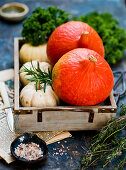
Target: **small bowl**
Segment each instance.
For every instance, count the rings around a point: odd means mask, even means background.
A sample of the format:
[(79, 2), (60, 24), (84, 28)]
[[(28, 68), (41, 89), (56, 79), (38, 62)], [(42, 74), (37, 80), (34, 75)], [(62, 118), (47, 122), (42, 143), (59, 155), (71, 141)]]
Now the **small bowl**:
[[(16, 159), (16, 160), (20, 161), (24, 163), (32, 164), (40, 162), (46, 160), (48, 152), (48, 149), (46, 143), (36, 135), (35, 135), (28, 133), (24, 133), (24, 134), (16, 138), (12, 143), (10, 147), (11, 153)], [(43, 152), (43, 156), (38, 158), (37, 160), (27, 160), (24, 158), (22, 158), (16, 155), (15, 152), (15, 148), (17, 148), (19, 144), (20, 145), (22, 143), (26, 144), (30, 143), (33, 142), (39, 145), (41, 149)]]
[(0, 16), (5, 19), (9, 21), (19, 21), (23, 20), (26, 15), (29, 11), (29, 9), (25, 4), (19, 3), (10, 3), (3, 5), (0, 9)]

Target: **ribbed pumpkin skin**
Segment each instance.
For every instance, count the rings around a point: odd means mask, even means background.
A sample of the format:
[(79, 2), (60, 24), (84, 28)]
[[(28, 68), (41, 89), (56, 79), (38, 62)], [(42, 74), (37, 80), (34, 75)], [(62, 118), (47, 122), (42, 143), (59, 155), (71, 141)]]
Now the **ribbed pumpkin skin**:
[[(79, 48), (71, 51), (62, 56), (55, 65), (52, 72), (52, 80), (53, 84), (52, 85), (54, 90), (59, 97), (65, 102), (69, 104), (82, 106), (95, 105), (102, 102), (108, 97), (112, 90), (114, 83), (113, 73), (112, 72), (110, 67), (103, 57), (102, 58), (99, 54), (92, 50)], [(97, 60), (96, 64), (95, 62), (89, 60), (89, 56), (90, 56), (93, 55)]]
[(49, 62), (46, 52), (47, 44), (43, 44), (38, 46), (32, 46), (32, 45), (28, 43), (24, 43), (26, 44), (23, 44), (20, 50), (20, 57), (19, 55), (20, 59), (20, 63), (24, 64), (24, 63), (33, 61), (34, 60), (39, 60), (41, 62)]
[[(51, 35), (49, 40), (47, 44), (47, 54), (50, 61), (52, 65), (54, 65), (62, 55), (71, 50), (77, 48), (86, 48), (91, 49), (97, 52), (103, 57), (104, 57), (104, 48), (102, 40), (95, 30), (87, 24), (79, 21), (71, 21), (62, 25), (55, 29), (55, 30)], [(89, 32), (88, 34), (86, 33)]]

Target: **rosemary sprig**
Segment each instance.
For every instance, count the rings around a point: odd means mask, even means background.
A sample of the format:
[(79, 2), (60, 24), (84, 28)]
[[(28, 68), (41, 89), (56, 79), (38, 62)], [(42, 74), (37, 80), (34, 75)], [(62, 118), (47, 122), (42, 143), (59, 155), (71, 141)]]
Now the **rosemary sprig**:
[(32, 78), (26, 78), (27, 81), (35, 82), (36, 84), (36, 92), (37, 90), (37, 84), (40, 83), (40, 87), (43, 83), (44, 85), (44, 93), (46, 89), (46, 85), (48, 84), (52, 86), (52, 70), (50, 71), (48, 67), (48, 72), (42, 71), (40, 68), (39, 63), (37, 68), (34, 67), (32, 61), (31, 62), (31, 68), (29, 69), (25, 67), (27, 66), (23, 66), (23, 67), (21, 71), (21, 72), (25, 72), (27, 76), (28, 75), (32, 76), (30, 77)]
[(105, 127), (94, 137), (90, 147), (88, 153), (85, 154), (81, 161), (81, 165), (80, 169), (85, 169), (92, 166), (96, 166), (97, 162), (101, 168), (105, 168), (108, 164), (116, 159), (122, 159), (119, 161), (117, 161), (116, 167), (118, 167), (118, 169), (122, 169), (123, 167), (126, 163), (126, 156), (122, 156), (124, 155), (122, 154), (126, 152), (126, 137), (122, 135), (121, 134), (123, 130), (123, 133), (126, 129), (126, 107), (125, 105), (121, 105), (121, 111), (120, 109), (121, 116), (117, 118), (115, 118), (109, 121)]

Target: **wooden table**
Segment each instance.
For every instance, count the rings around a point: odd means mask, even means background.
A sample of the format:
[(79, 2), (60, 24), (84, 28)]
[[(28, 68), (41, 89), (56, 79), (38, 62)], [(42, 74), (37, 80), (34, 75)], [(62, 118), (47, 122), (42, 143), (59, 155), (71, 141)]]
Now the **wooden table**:
[[(4, 160), (0, 160), (0, 170), (10, 170), (19, 169), (17, 170), (30, 169), (37, 170), (44, 169), (48, 170), (53, 169), (59, 170), (60, 169), (62, 170), (73, 169), (77, 168), (79, 166), (79, 162), (81, 158), (87, 150), (91, 137), (96, 133), (92, 131), (83, 132), (85, 131), (82, 132), (72, 132), (73, 137), (71, 138), (65, 139), (59, 142), (57, 142), (48, 146), (49, 149), (48, 160), (44, 163), (30, 167), (26, 166), (27, 165), (20, 164), (17, 162), (15, 162), (9, 165), (6, 164)], [(50, 1), (52, 0), (36, 0), (38, 1), (30, 0), (18, 0), (15, 2), (23, 2), (29, 6), (30, 11), (28, 15), (30, 15), (32, 10), (37, 7), (39, 6), (44, 7), (46, 7), (50, 5), (54, 5), (66, 10), (68, 12), (74, 15), (86, 14), (92, 11), (97, 10), (101, 12), (105, 11), (108, 12), (112, 13), (118, 20), (119, 18), (120, 25), (126, 29), (126, 8), (123, 0), (114, 0), (116, 1), (110, 0), (74, 0), (59, 0), (61, 1), (56, 0)], [(15, 23), (8, 23), (2, 20), (0, 20), (0, 70), (6, 69), (9, 68), (13, 68), (13, 38), (16, 37), (20, 37), (21, 35), (22, 26), (22, 22), (14, 24)], [(119, 63), (111, 68), (114, 70), (126, 70), (126, 54), (124, 58), (120, 63)], [(0, 5), (1, 7), (4, 3), (13, 2), (13, 0), (3, 0), (5, 1), (0, 1)], [(119, 101), (119, 106), (122, 102), (126, 103), (126, 98), (124, 98)], [(111, 165), (106, 169), (113, 169), (113, 165)]]

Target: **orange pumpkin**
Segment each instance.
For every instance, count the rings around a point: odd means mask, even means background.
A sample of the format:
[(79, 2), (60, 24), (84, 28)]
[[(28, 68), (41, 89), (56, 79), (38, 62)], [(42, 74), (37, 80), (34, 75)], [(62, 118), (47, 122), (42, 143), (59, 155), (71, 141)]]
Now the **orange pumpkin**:
[(102, 40), (96, 31), (91, 27), (87, 24), (83, 22), (79, 21), (70, 21), (57, 27), (51, 35), (48, 42), (47, 47), (47, 54), (51, 64), (54, 65), (58, 60), (63, 55), (71, 50), (78, 48), (87, 48), (95, 51), (101, 55), (103, 58), (104, 56), (104, 48)]
[(104, 58), (102, 57), (96, 52), (92, 50), (82, 48), (78, 48), (71, 51), (70, 51), (61, 57), (55, 65), (52, 72), (52, 85), (54, 90), (61, 99), (65, 102), (69, 104), (82, 106), (89, 105), (95, 105), (104, 101), (109, 95), (113, 87), (114, 83), (113, 73), (112, 72), (110, 67)]

